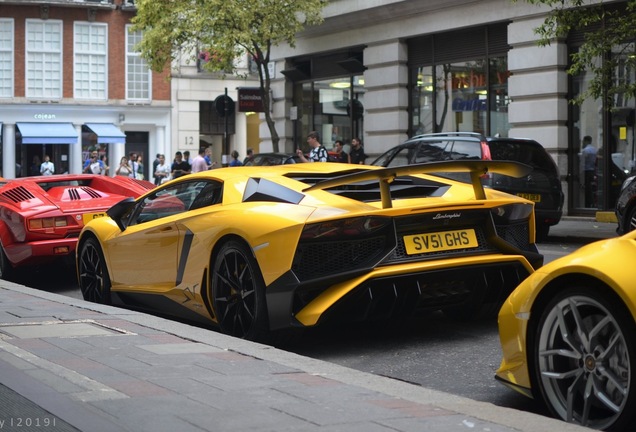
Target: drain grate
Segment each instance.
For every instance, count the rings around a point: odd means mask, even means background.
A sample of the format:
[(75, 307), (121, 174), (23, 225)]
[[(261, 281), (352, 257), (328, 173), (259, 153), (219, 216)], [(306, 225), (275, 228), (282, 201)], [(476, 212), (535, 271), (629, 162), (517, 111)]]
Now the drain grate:
[(135, 333), (113, 327), (110, 327), (98, 322), (91, 320), (74, 320), (72, 321), (52, 321), (17, 323), (0, 323), (0, 332), (8, 336), (22, 339), (59, 337), (60, 338), (73, 338), (93, 336), (132, 335)]

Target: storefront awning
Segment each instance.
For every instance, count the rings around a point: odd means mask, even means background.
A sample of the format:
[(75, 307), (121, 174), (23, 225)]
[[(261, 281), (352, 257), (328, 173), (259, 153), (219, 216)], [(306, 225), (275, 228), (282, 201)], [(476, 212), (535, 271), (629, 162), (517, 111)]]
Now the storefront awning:
[(108, 123), (86, 123), (85, 126), (89, 128), (93, 132), (97, 135), (97, 143), (99, 144), (120, 143), (125, 144), (126, 140), (126, 135), (118, 128), (114, 124)]
[(22, 144), (76, 144), (78, 141), (78, 133), (71, 123), (16, 123), (22, 137)]

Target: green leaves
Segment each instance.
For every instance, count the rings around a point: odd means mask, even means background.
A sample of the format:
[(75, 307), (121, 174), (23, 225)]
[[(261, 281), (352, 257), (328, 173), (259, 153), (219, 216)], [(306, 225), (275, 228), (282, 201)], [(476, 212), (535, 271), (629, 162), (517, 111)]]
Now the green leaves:
[(623, 101), (627, 98), (634, 98), (636, 94), (636, 83), (632, 83), (625, 79), (625, 74), (635, 70), (636, 51), (634, 43), (636, 39), (636, 0), (631, 0), (624, 4), (609, 4), (601, 2), (591, 6), (584, 0), (525, 0), (529, 3), (546, 5), (552, 9), (542, 25), (534, 30), (540, 38), (538, 42), (541, 46), (549, 45), (552, 40), (565, 38), (574, 31), (583, 33), (583, 41), (575, 52), (570, 54), (570, 63), (566, 72), (574, 76), (589, 72), (593, 75), (586, 92), (578, 96), (573, 102), (579, 103), (588, 98), (604, 98), (607, 109), (612, 109), (617, 96), (620, 95)]
[[(297, 34), (307, 26), (319, 25), (323, 21), (322, 11), (328, 0), (137, 0), (137, 15), (133, 18), (134, 30), (143, 31), (143, 39), (138, 48), (153, 70), (161, 71), (185, 55), (195, 62), (201, 53), (208, 53), (208, 60), (203, 64), (206, 70), (219, 72), (223, 74), (236, 74), (237, 70), (235, 59), (242, 55), (249, 55), (257, 63), (260, 83), (264, 98), (268, 100), (270, 79), (268, 68), (271, 48), (282, 43), (294, 46)], [(278, 138), (270, 112), (266, 110), (265, 115), (276, 151), (278, 151)]]

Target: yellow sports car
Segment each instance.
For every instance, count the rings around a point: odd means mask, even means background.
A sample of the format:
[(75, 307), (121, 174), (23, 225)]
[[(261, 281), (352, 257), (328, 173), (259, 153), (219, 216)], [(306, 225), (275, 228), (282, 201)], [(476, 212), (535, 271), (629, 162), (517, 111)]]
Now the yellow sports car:
[(636, 279), (630, 269), (636, 252), (636, 230), (621, 237), (600, 241), (583, 247), (571, 254), (549, 263), (535, 272), (514, 290), (502, 307), (499, 314), (499, 331), (504, 359), (496, 373), (496, 379), (528, 396), (543, 402), (556, 417), (596, 429), (626, 431), (636, 430)]
[[(310, 163), (263, 167), (223, 168), (185, 176), (167, 183), (138, 198), (125, 200), (112, 207), (105, 217), (90, 222), (80, 234), (77, 256), (78, 281), (85, 299), (102, 303), (119, 302), (134, 307), (215, 323), (224, 333), (261, 341), (274, 330), (309, 327), (336, 316), (359, 320), (400, 317), (419, 310), (442, 310), (465, 319), (489, 313), (494, 318), (507, 294), (544, 261), (535, 245), (533, 202), (482, 187), (481, 177), (491, 171), (521, 177), (532, 169), (522, 164), (487, 161), (456, 161), (388, 168), (332, 163)], [(456, 171), (471, 172), (472, 185), (425, 173)]]

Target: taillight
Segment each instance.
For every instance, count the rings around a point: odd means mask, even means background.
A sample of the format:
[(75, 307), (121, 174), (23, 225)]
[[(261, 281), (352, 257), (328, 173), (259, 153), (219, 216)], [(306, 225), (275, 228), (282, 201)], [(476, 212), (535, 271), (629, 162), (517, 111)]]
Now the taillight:
[(29, 230), (48, 229), (60, 227), (65, 227), (69, 225), (65, 216), (58, 217), (37, 218), (28, 220)]
[(310, 224), (305, 226), (301, 235), (301, 240), (328, 239), (336, 239), (346, 237), (354, 237), (363, 236), (375, 233), (390, 225), (391, 219), (378, 217), (360, 217), (347, 219)]

